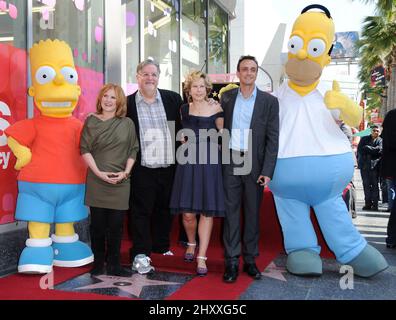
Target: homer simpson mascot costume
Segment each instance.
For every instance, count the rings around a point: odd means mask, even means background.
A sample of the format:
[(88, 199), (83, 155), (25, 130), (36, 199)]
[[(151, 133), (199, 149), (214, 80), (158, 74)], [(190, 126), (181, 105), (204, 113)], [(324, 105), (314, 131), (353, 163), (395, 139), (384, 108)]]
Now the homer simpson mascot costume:
[[(84, 201), (86, 168), (80, 155), (79, 144), (82, 123), (71, 115), (77, 103), (81, 90), (77, 83), (78, 77), (74, 64), (71, 49), (65, 42), (57, 40), (46, 40), (33, 45), (30, 51), (30, 65), (33, 85), (29, 88), (29, 95), (33, 97), (36, 106), (41, 114), (35, 118), (20, 121), (8, 128), (5, 133), (8, 137), (8, 144), (17, 159), (15, 169), (20, 171), (18, 178), (18, 195), (15, 219), (28, 222), (29, 237), (19, 259), (18, 271), (22, 273), (51, 273), (53, 266), (70, 267), (77, 267), (93, 262), (92, 250), (84, 243), (80, 241), (72, 223), (87, 218), (88, 214)], [(50, 237), (50, 224), (55, 222), (55, 233)]]
[(330, 56), (335, 29), (329, 10), (321, 5), (310, 5), (303, 10), (295, 22), (288, 44), (288, 60), (285, 67), (289, 80), (284, 82), (274, 95), (278, 97), (280, 108), (280, 128), (278, 160), (270, 187), (274, 195), (278, 216), (281, 224), (287, 256), (286, 268), (292, 274), (304, 276), (318, 276), (322, 274), (322, 262), (319, 255), (321, 250), (310, 218), (310, 207), (313, 208), (326, 242), (334, 253), (338, 262), (352, 266), (355, 276), (370, 277), (386, 269), (388, 265), (383, 256), (362, 237), (353, 224), (342, 198), (342, 191), (352, 178), (354, 169), (353, 155), (348, 140), (334, 120), (341, 119), (350, 126), (358, 125), (362, 117), (362, 109), (340, 91), (338, 83), (334, 80), (332, 90), (323, 95), (318, 91), (317, 87), (323, 68), (330, 63)]

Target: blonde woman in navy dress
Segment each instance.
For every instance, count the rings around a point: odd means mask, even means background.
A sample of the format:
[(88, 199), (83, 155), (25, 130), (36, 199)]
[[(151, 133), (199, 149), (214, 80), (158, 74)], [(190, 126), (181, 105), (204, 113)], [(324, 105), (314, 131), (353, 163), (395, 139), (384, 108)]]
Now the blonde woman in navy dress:
[[(184, 136), (183, 154), (179, 158), (180, 152), (178, 152), (178, 165), (176, 171), (170, 204), (171, 212), (175, 214), (183, 214), (183, 223), (188, 239), (188, 245), (184, 257), (185, 261), (192, 262), (197, 248), (196, 235), (198, 228), (199, 244), (197, 259), (197, 274), (204, 277), (207, 273), (206, 256), (213, 224), (213, 217), (224, 217), (225, 212), (220, 151), (217, 139), (209, 139), (201, 134), (207, 130), (221, 130), (223, 126), (223, 111), (220, 104), (210, 104), (207, 99), (212, 87), (207, 75), (198, 71), (193, 71), (187, 75), (184, 85), (184, 90), (189, 99), (189, 103), (181, 106), (181, 117)], [(196, 149), (196, 155), (188, 154)], [(183, 156), (188, 161), (179, 161)], [(199, 147), (203, 142), (205, 149)], [(200, 215), (199, 222), (196, 215)], [(206, 149), (206, 152), (199, 152)]]

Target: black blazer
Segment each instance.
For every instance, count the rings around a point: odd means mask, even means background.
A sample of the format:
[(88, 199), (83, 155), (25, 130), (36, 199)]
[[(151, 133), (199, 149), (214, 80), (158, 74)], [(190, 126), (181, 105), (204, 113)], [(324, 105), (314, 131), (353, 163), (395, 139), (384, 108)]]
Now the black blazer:
[(383, 138), (379, 137), (374, 140), (373, 141), (371, 135), (362, 137), (358, 145), (357, 153), (358, 165), (359, 169), (368, 170), (375, 170), (373, 169), (379, 170), (379, 164), (382, 152), (382, 139)]
[[(166, 114), (167, 120), (175, 122), (175, 135), (181, 128), (180, 108), (182, 104), (182, 100), (179, 94), (173, 91), (161, 89), (158, 89), (160, 93)], [(136, 104), (136, 97), (137, 91), (135, 93), (127, 97), (127, 114), (126, 116), (132, 119), (135, 125), (137, 135), (139, 143), (139, 151), (137, 155), (136, 164), (140, 164), (141, 157), (140, 136), (139, 123)], [(175, 144), (176, 140), (175, 137), (172, 141), (175, 155), (176, 155), (176, 149), (180, 143)]]
[(383, 129), (381, 136), (383, 140), (383, 145), (381, 167), (381, 176), (385, 177), (391, 177), (396, 178), (396, 108), (388, 112), (385, 117), (384, 121), (382, 125)]
[[(252, 131), (252, 146), (253, 150), (247, 152), (252, 152), (252, 172), (255, 180), (261, 175), (267, 176), (272, 179), (278, 154), (279, 138), (279, 104), (277, 98), (267, 93), (257, 89), (257, 94), (254, 106), (250, 128)], [(224, 111), (224, 128), (231, 132), (232, 128), (233, 114), (235, 104), (239, 88), (236, 88), (224, 93), (221, 98), (221, 105)]]

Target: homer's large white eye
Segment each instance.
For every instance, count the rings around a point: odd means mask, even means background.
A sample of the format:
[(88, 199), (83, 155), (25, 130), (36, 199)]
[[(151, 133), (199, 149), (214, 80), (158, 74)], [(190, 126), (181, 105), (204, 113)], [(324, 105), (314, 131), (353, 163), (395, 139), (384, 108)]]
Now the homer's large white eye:
[(42, 85), (50, 82), (54, 79), (56, 75), (56, 71), (51, 67), (47, 66), (41, 66), (36, 72), (35, 77), (37, 82)]
[(288, 48), (289, 52), (293, 54), (297, 54), (297, 52), (303, 48), (304, 44), (304, 43), (303, 39), (298, 36), (292, 36), (289, 40), (288, 44)]
[(308, 54), (313, 57), (317, 57), (322, 55), (325, 51), (326, 47), (326, 43), (321, 39), (312, 39), (308, 44)]
[(77, 84), (78, 79), (78, 75), (75, 69), (71, 67), (63, 67), (60, 71), (66, 81), (72, 84)]

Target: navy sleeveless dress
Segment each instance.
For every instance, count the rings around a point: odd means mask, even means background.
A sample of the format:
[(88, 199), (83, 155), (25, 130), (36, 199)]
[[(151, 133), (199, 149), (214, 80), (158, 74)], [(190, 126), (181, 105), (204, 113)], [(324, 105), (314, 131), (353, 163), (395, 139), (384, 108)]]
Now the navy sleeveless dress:
[[(189, 145), (196, 148), (196, 156), (184, 164), (178, 163), (176, 170), (170, 204), (170, 209), (172, 214), (188, 213), (201, 214), (207, 216), (224, 217), (225, 212), (223, 182), (222, 175), (221, 154), (218, 143), (216, 139), (209, 140), (204, 135), (199, 136), (199, 129), (212, 129), (216, 130), (215, 120), (219, 117), (223, 117), (223, 112), (207, 117), (189, 115), (189, 104), (184, 104), (181, 108), (181, 113), (183, 129), (191, 129), (194, 133), (196, 138), (194, 143), (192, 138), (181, 147), (187, 147), (182, 156), (189, 157)], [(206, 149), (206, 153), (204, 152), (199, 153), (199, 143)]]

